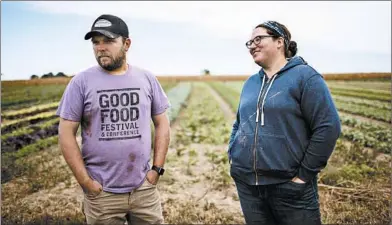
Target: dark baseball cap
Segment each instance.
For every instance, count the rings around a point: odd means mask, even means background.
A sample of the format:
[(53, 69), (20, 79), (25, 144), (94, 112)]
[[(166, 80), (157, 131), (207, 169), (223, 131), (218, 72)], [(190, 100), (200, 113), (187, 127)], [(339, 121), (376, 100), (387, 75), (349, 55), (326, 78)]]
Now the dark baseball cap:
[(120, 36), (124, 37), (129, 38), (129, 33), (128, 28), (125, 22), (120, 18), (116, 16), (107, 14), (106, 14), (99, 16), (94, 22), (90, 31), (84, 36), (85, 40), (89, 39), (95, 35), (104, 35), (109, 38), (116, 38)]

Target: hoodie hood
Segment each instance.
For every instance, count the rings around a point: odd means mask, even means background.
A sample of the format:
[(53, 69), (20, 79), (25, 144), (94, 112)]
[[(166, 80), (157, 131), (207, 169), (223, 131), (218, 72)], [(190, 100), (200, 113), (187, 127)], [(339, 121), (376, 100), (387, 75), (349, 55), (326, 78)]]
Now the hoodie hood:
[[(283, 72), (284, 72), (290, 69), (299, 65), (307, 65), (307, 63), (302, 57), (298, 56), (293, 56), (295, 57), (290, 58), (286, 64), (282, 69), (277, 72), (276, 78), (277, 78), (283, 74)], [(264, 69), (262, 68), (259, 73), (262, 76), (266, 75), (265, 74)]]

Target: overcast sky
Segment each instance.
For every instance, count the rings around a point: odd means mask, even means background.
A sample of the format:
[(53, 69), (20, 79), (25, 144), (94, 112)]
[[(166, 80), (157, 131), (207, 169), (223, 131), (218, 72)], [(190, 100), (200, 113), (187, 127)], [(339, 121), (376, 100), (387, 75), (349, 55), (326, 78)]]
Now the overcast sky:
[(91, 42), (83, 40), (85, 33), (89, 31), (94, 20), (101, 14), (113, 14), (121, 17), (127, 22), (132, 40), (132, 45), (128, 57), (129, 63), (146, 69), (157, 75), (198, 75), (206, 67), (213, 74), (233, 74), (249, 75), (258, 71), (259, 67), (253, 61), (244, 44), (250, 37), (253, 27), (267, 20), (275, 20), (286, 25), (292, 34), (292, 39), (298, 43), (298, 53), (312, 66), (321, 73), (370, 72), (391, 72), (391, 1), (375, 2), (326, 2), (258, 2), (254, 1), (244, 2), (211, 2), (207, 1), (197, 2), (164, 2), (160, 1), (148, 2), (123, 1), (119, 2), (88, 1), (84, 2), (71, 1), (65, 2), (1, 2), (1, 64), (2, 80), (29, 79), (32, 74), (41, 75), (48, 72), (73, 74), (95, 64)]

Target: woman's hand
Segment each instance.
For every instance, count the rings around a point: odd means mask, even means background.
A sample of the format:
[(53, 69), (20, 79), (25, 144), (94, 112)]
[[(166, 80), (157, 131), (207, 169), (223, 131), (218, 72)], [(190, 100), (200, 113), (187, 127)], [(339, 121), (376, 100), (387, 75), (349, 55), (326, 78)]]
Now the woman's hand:
[(291, 180), (296, 183), (302, 183), (300, 184), (306, 183), (304, 181), (297, 177), (295, 177)]

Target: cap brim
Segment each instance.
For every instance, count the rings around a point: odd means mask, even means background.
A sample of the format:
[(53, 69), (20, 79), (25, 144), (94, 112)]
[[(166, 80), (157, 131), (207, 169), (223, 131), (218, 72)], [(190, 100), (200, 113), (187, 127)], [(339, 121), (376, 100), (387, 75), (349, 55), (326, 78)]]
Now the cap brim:
[(87, 40), (93, 37), (94, 36), (99, 35), (103, 35), (109, 38), (116, 38), (120, 36), (121, 35), (115, 34), (114, 33), (104, 30), (94, 30), (89, 32), (85, 35), (84, 39)]

